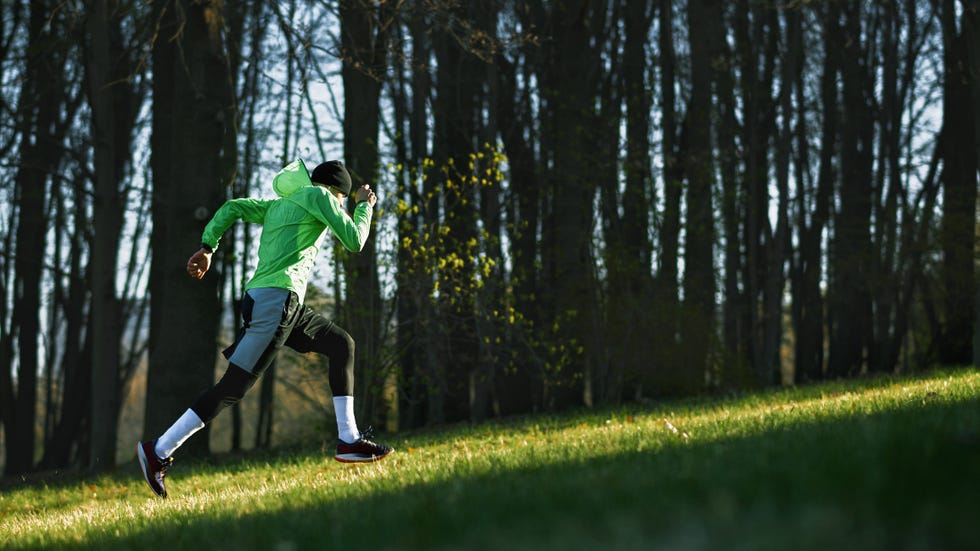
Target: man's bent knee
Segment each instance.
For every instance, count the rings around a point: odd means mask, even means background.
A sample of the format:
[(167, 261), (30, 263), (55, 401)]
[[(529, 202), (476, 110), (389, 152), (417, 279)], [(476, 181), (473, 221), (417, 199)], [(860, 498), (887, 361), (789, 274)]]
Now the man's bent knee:
[(209, 422), (223, 409), (238, 402), (255, 383), (258, 377), (234, 364), (229, 364), (228, 368), (220, 380), (210, 389), (200, 396), (191, 408), (205, 423)]

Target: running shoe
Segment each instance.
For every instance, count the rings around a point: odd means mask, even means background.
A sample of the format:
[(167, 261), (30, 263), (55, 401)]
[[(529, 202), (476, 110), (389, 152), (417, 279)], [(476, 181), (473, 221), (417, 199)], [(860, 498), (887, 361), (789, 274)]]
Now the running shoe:
[(360, 438), (351, 444), (338, 439), (337, 449), (334, 459), (340, 462), (349, 463), (359, 463), (379, 461), (394, 451), (392, 447), (378, 444), (372, 441), (373, 435), (373, 429), (369, 428), (362, 432)]
[(153, 492), (160, 497), (167, 498), (167, 493), (164, 481), (168, 468), (173, 464), (173, 457), (162, 459), (158, 458), (154, 450), (155, 440), (150, 442), (138, 442), (136, 449), (141, 470), (145, 480)]

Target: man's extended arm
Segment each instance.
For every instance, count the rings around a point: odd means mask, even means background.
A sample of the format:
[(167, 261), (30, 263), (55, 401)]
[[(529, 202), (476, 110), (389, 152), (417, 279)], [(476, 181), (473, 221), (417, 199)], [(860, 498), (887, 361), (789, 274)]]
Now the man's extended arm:
[(274, 201), (248, 198), (228, 200), (218, 209), (203, 231), (201, 241), (202, 246), (188, 260), (186, 269), (189, 275), (196, 279), (201, 279), (210, 267), (212, 254), (218, 246), (221, 237), (227, 229), (239, 219), (249, 222), (262, 223), (270, 204)]
[(262, 222), (269, 207), (275, 201), (269, 200), (246, 198), (228, 200), (218, 209), (202, 233), (202, 245), (210, 246), (211, 252), (217, 249), (221, 237), (227, 229), (239, 219), (257, 224)]

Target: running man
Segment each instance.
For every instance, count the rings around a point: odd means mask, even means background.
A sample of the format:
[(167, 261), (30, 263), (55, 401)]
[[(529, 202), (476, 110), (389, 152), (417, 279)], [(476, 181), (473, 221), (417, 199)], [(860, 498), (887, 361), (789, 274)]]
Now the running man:
[[(354, 191), (356, 207), (351, 217), (342, 206), (352, 187), (350, 174), (339, 160), (319, 164), (310, 175), (300, 160), (287, 166), (277, 177), (274, 187), (281, 197), (273, 200), (246, 198), (229, 200), (217, 210), (203, 231), (201, 248), (189, 258), (186, 269), (191, 278), (201, 279), (210, 268), (212, 255), (225, 231), (238, 220), (262, 224), (257, 267), (246, 288), (242, 304), (243, 327), (234, 343), (223, 353), (229, 362), (226, 372), (215, 385), (205, 392), (157, 439), (137, 443), (137, 456), (146, 482), (157, 495), (166, 498), (165, 476), (173, 460), (172, 455), (189, 437), (209, 423), (221, 410), (239, 401), (274, 359), (279, 349), (285, 345), (301, 353), (315, 352), (329, 359), (328, 377), (336, 414), (338, 438), (334, 459), (343, 462), (368, 462), (380, 460), (393, 452), (393, 448), (373, 443), (369, 430), (360, 433), (355, 422), (353, 396), (354, 341), (346, 331), (303, 304), (308, 278), (329, 229), (349, 251), (360, 252), (368, 239), (376, 196), (367, 184)], [(290, 179), (282, 180), (296, 185), (279, 186), (279, 177), (285, 173)]]

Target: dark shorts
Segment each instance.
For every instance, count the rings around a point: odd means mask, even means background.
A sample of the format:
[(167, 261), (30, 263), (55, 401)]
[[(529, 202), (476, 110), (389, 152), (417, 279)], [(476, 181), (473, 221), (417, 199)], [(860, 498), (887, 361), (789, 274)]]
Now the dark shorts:
[(260, 375), (271, 364), (280, 348), (287, 346), (301, 353), (316, 351), (316, 341), (319, 336), (341, 330), (331, 321), (300, 303), (298, 295), (286, 289), (270, 288), (248, 289), (242, 301), (242, 317), (243, 325), (234, 343), (223, 351), (224, 356), (232, 363), (256, 376)]

